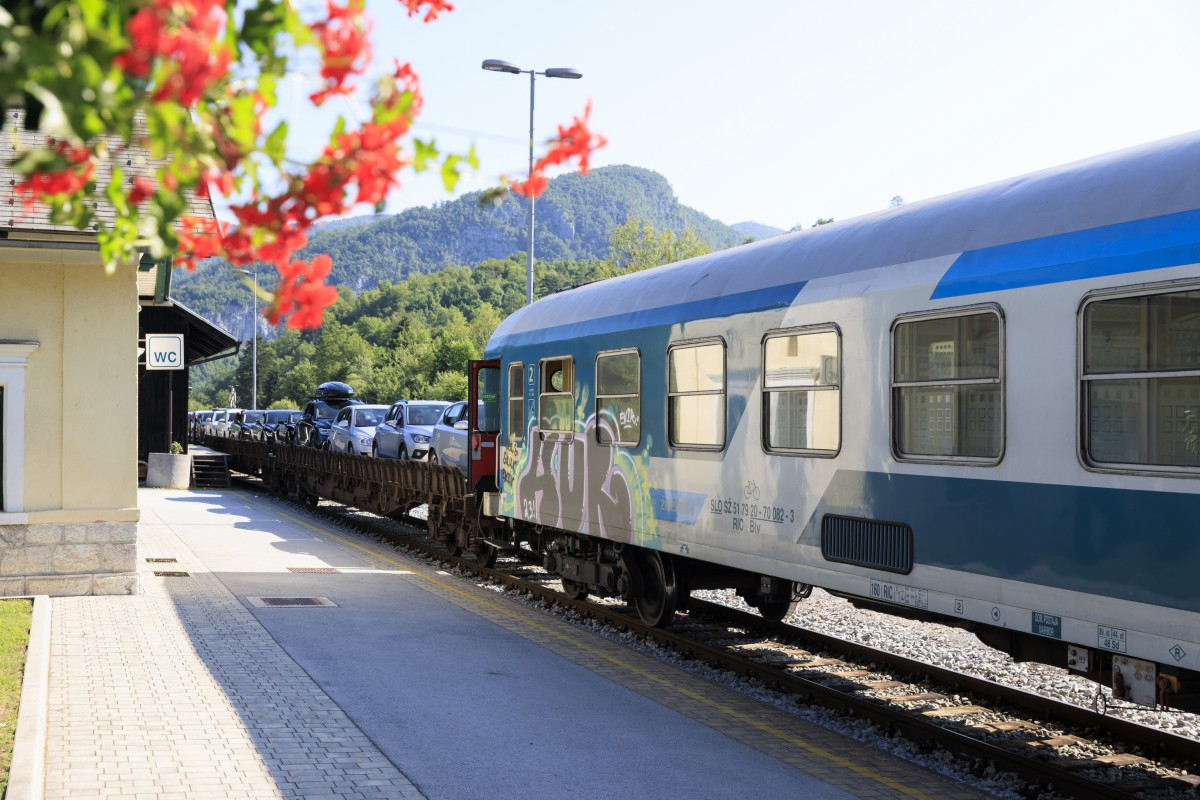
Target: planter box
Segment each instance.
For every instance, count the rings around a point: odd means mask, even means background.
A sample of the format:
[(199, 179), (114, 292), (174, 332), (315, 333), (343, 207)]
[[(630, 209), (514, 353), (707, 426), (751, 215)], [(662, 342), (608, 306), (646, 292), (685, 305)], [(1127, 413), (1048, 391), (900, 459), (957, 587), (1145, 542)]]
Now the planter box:
[(149, 453), (146, 481), (146, 486), (153, 488), (168, 488), (185, 489), (189, 488), (191, 481), (191, 454)]

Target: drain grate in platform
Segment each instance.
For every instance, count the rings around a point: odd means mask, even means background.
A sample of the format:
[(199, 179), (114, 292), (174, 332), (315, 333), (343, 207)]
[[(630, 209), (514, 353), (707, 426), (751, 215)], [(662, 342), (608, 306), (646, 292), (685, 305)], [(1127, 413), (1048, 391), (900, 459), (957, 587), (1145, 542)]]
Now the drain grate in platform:
[(154, 571), (153, 574), (158, 577), (190, 577), (189, 573), (185, 571)]
[(340, 570), (336, 568), (326, 567), (287, 567), (288, 571), (293, 573), (314, 574), (340, 574)]
[(336, 607), (335, 603), (325, 597), (246, 597), (247, 601), (255, 607)]
[(148, 563), (177, 563), (177, 559), (173, 558), (147, 558), (144, 560)]

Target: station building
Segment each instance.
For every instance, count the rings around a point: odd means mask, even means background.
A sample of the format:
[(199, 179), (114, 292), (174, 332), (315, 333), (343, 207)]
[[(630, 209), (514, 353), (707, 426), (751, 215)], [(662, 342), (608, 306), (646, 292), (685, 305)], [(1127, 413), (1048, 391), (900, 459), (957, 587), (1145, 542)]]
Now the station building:
[[(18, 179), (9, 166), (21, 146), (44, 136), (24, 129), (24, 111), (9, 108), (0, 131), (0, 596), (126, 594), (138, 591), (136, 566), (138, 457), (139, 453), (139, 271), (154, 265), (120, 264), (111, 275), (105, 272), (94, 235), (51, 223), (46, 206), (27, 207), (14, 189)], [(131, 160), (121, 167), (127, 177), (151, 173), (151, 167)], [(217, 333), (210, 348), (228, 347), (233, 338)], [(112, 170), (101, 164), (95, 179), (103, 187)], [(169, 306), (167, 296), (151, 294), (149, 305)], [(100, 203), (96, 215), (112, 214)], [(194, 210), (212, 212), (206, 201)], [(182, 404), (186, 418), (186, 376)]]

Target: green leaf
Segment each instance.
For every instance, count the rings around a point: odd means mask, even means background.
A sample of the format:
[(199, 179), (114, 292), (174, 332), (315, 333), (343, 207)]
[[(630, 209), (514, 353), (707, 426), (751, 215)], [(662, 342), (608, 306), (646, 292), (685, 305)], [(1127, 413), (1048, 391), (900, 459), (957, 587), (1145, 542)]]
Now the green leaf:
[(413, 166), (414, 172), (422, 172), (429, 168), (429, 162), (437, 159), (439, 152), (434, 141), (425, 142), (419, 139), (413, 138), (414, 153)]
[(288, 130), (288, 126), (286, 121), (281, 121), (269, 135), (264, 142), (262, 148), (263, 153), (274, 163), (278, 165), (282, 163), (286, 155), (286, 141)]
[(114, 207), (118, 215), (123, 216), (130, 214), (130, 208), (128, 203), (124, 186), (124, 177), (123, 173), (119, 167), (114, 166), (112, 170), (111, 179), (106, 189), (105, 194), (109, 201)]
[(445, 188), (449, 192), (453, 191), (460, 177), (458, 166), (463, 157), (454, 154), (447, 156), (442, 167), (442, 177)]

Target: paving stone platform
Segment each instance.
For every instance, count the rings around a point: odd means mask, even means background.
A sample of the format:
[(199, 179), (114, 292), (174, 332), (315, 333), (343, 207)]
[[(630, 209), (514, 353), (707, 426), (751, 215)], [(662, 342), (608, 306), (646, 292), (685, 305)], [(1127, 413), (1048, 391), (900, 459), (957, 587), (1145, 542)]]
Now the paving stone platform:
[[(746, 796), (841, 800), (854, 797), (977, 798), (977, 793), (619, 644), (317, 518), (298, 508), (249, 491), (147, 490), (139, 492), (138, 563), (143, 593), (135, 596), (53, 598), (45, 786), (47, 798), (432, 798), (686, 797), (692, 800)], [(326, 606), (282, 609), (260, 601), (264, 598), (329, 598)]]

